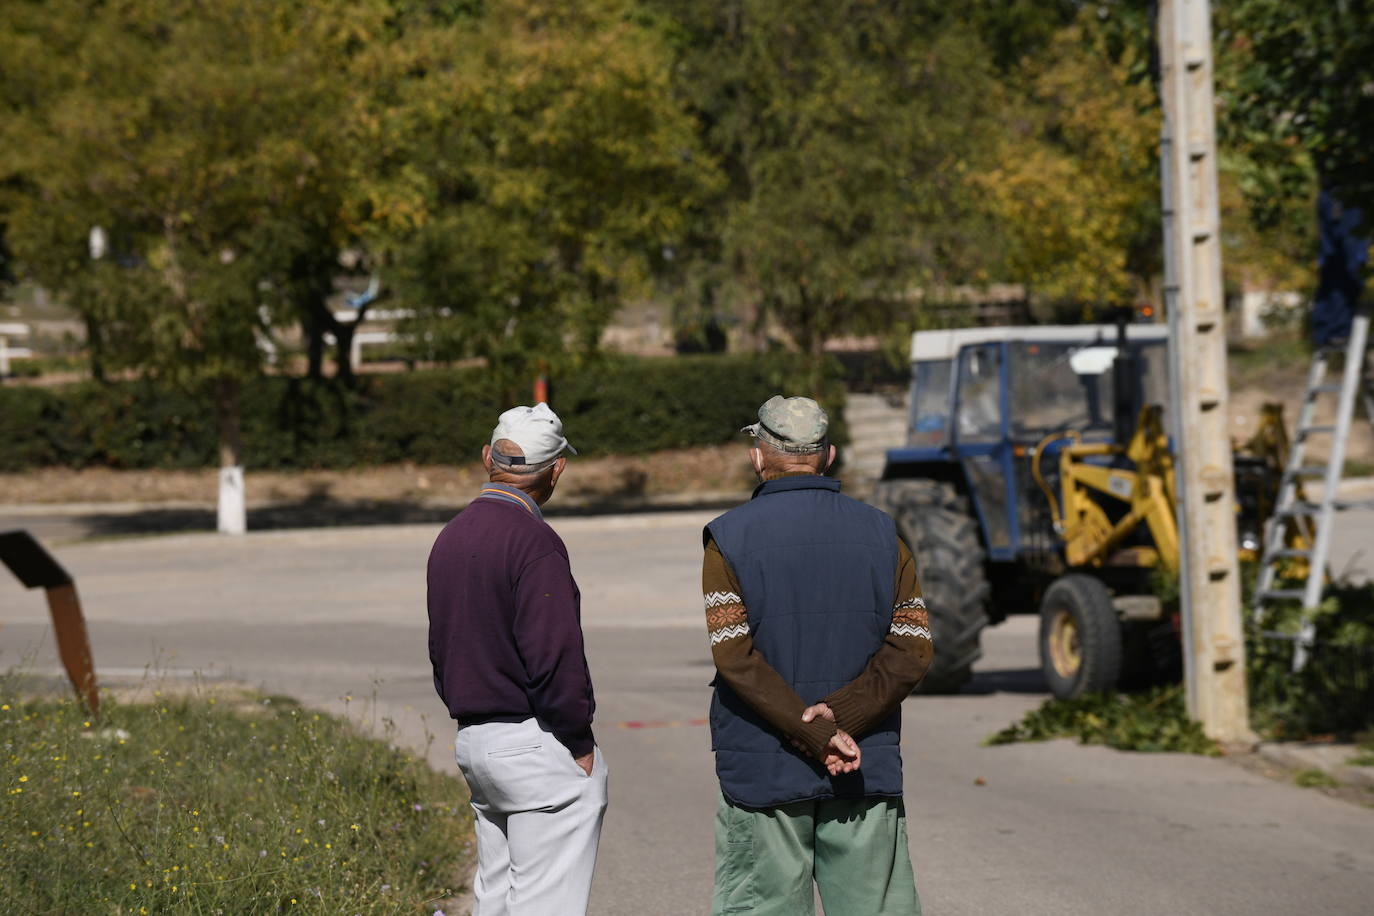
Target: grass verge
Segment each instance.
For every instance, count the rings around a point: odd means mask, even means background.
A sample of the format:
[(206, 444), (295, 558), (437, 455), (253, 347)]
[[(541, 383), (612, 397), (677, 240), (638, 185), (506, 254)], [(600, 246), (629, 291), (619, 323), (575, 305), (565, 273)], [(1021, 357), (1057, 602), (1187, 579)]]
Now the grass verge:
[(471, 821), (460, 782), (426, 768), (423, 761), (361, 733), (345, 720), (304, 708), (288, 698), (257, 695), (154, 697), (149, 704), (109, 704), (95, 723), (75, 701), (26, 698), (14, 677), (0, 679), (0, 784), (6, 793), (0, 803), (0, 912), (144, 914), (165, 913), (229, 913), (430, 914), (458, 883), (472, 848)]
[(1356, 753), (1347, 761), (1348, 765), (1357, 766), (1374, 767), (1374, 729), (1370, 729), (1356, 736)]
[(984, 744), (995, 745), (1060, 738), (1072, 738), (1084, 744), (1099, 744), (1122, 750), (1191, 753), (1214, 756), (1220, 753), (1217, 745), (1203, 734), (1200, 724), (1187, 718), (1181, 685), (1170, 685), (1139, 694), (1094, 694), (1071, 700), (1049, 699), (1021, 720), (990, 736)]
[(1320, 769), (1305, 769), (1296, 773), (1293, 778), (1295, 785), (1304, 788), (1334, 788), (1340, 785), (1338, 781)]

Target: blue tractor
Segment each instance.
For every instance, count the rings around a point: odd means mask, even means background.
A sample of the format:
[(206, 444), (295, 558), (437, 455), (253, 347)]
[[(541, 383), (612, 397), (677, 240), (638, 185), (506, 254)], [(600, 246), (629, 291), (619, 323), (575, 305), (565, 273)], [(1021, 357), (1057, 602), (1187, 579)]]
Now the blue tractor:
[[(971, 677), (983, 628), (1017, 611), (1040, 611), (1042, 668), (1055, 695), (1068, 696), (1110, 688), (1130, 673), (1133, 643), (1154, 640), (1171, 625), (1153, 592), (1153, 569), (1177, 562), (1176, 540), (1171, 546), (1173, 477), (1161, 416), (1168, 399), (1167, 328), (1150, 324), (972, 328), (916, 332), (913, 338), (908, 444), (889, 451), (873, 502), (893, 516), (916, 558), (931, 617), (937, 656), (921, 690), (940, 693), (957, 692)], [(1084, 522), (1095, 521), (1099, 536), (1088, 553), (1074, 553), (1073, 536), (1095, 533)], [(1100, 492), (1090, 492), (1070, 479), (1091, 474), (1101, 477)], [(1154, 444), (1148, 462), (1138, 447)]]

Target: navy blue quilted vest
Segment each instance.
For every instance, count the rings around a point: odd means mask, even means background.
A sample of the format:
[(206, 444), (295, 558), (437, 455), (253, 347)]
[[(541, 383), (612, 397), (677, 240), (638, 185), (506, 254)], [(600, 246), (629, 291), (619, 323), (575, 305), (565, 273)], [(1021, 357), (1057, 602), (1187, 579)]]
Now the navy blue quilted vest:
[[(760, 654), (810, 705), (857, 677), (883, 642), (890, 626), (897, 555), (896, 526), (885, 513), (840, 494), (838, 481), (820, 476), (793, 476), (768, 481), (756, 489), (752, 500), (709, 523), (704, 534), (718, 545), (740, 583), (751, 635)], [(820, 764), (796, 750), (717, 676), (709, 719), (721, 791), (735, 804), (758, 808), (823, 797), (901, 796), (900, 712), (895, 712), (861, 740), (862, 765), (856, 773), (831, 778)]]

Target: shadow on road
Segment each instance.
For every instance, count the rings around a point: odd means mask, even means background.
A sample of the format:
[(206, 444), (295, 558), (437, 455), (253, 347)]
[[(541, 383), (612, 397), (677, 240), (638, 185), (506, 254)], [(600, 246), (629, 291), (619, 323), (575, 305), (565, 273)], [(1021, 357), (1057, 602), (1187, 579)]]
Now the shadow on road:
[[(270, 530), (296, 528), (439, 523), (445, 523), (456, 514), (460, 507), (437, 507), (403, 502), (338, 503), (314, 501), (249, 509), (247, 522), (250, 530)], [(217, 515), (213, 509), (185, 508), (149, 508), (131, 512), (85, 514), (70, 520), (76, 527), (83, 529), (86, 537), (99, 537), (215, 531)]]
[(1019, 668), (976, 671), (971, 680), (960, 693), (972, 695), (984, 695), (999, 693), (1043, 694), (1049, 693), (1042, 671), (1038, 668)]
[[(246, 514), (249, 531), (382, 525), (445, 524), (463, 509), (465, 504), (440, 504), (403, 501), (350, 501), (311, 500), (250, 508)], [(149, 508), (129, 512), (89, 513), (65, 518), (66, 526), (76, 529), (75, 538), (202, 532), (216, 530), (216, 514), (213, 508)], [(740, 498), (663, 503), (641, 500), (599, 500), (594, 502), (554, 504), (545, 509), (550, 518), (657, 512), (725, 509), (740, 503)]]

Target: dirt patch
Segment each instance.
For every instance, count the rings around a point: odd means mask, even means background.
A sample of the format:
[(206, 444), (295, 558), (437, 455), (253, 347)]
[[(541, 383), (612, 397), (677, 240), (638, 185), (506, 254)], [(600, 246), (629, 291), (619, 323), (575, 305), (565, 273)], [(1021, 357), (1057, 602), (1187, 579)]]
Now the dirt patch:
[[(1291, 438), (1295, 429), (1304, 394), (1311, 358), (1304, 344), (1296, 339), (1279, 336), (1250, 346), (1234, 349), (1230, 355), (1230, 431), (1234, 441), (1242, 444), (1255, 434), (1261, 414), (1261, 408), (1266, 402), (1282, 403), (1284, 420)], [(1347, 447), (1347, 461), (1358, 467), (1374, 464), (1374, 430), (1358, 405)], [(1333, 423), (1337, 399), (1336, 394), (1326, 393), (1318, 397), (1313, 424), (1328, 425)], [(1320, 463), (1329, 456), (1330, 435), (1314, 435), (1310, 440), (1306, 452), (1310, 464)], [(1325, 381), (1329, 384), (1340, 381), (1340, 361), (1336, 360)], [(1359, 469), (1354, 473), (1368, 473)]]
[[(479, 462), (438, 466), (398, 465), (336, 471), (318, 470), (291, 472), (249, 470), (246, 482), (249, 507), (279, 504), (370, 503), (454, 504), (467, 502), (486, 477)], [(743, 447), (736, 445), (659, 452), (645, 455), (574, 458), (560, 485), (560, 498), (582, 501), (609, 500), (697, 493), (746, 492), (755, 482)], [(21, 473), (0, 474), (0, 504), (139, 503), (165, 503), (213, 506), (217, 491), (217, 471), (211, 469), (190, 471), (85, 469), (50, 468)]]
[[(1243, 444), (1256, 433), (1263, 404), (1277, 402), (1283, 404), (1283, 417), (1290, 436), (1294, 433), (1303, 398), (1305, 379), (1300, 374), (1295, 380), (1291, 379), (1268, 386), (1246, 386), (1232, 389), (1229, 407), (1232, 440)], [(1346, 461), (1359, 467), (1374, 464), (1374, 426), (1365, 420), (1358, 408), (1347, 445)], [(1313, 424), (1334, 424), (1336, 396), (1329, 394), (1318, 398)], [(1326, 460), (1329, 453), (1330, 435), (1312, 435), (1306, 452), (1311, 464)]]

